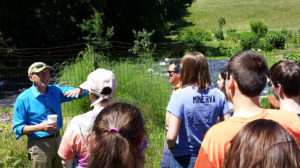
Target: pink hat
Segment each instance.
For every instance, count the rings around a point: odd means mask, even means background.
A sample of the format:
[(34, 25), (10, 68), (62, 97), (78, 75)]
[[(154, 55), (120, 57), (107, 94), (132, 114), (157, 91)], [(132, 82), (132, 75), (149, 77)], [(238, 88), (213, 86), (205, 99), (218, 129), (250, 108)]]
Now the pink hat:
[(80, 87), (87, 90), (91, 93), (99, 97), (96, 101), (91, 104), (91, 106), (93, 106), (98, 103), (105, 99), (109, 99), (113, 98), (116, 88), (117, 82), (115, 77), (112, 71), (107, 70), (103, 69), (97, 69), (95, 70), (89, 74), (86, 81), (80, 85)]

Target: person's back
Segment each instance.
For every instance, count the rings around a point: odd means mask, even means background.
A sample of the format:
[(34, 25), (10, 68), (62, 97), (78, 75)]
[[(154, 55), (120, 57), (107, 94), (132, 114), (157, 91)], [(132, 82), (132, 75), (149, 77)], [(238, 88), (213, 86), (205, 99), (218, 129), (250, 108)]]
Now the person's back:
[(210, 128), (205, 136), (194, 167), (221, 167), (223, 162), (225, 151), (231, 140), (245, 124), (254, 120), (262, 118), (276, 121), (290, 133), (300, 145), (300, 120), (295, 113), (276, 110), (266, 110), (261, 108), (259, 104), (259, 95), (264, 88), (267, 80), (267, 75), (268, 67), (262, 55), (253, 51), (245, 51), (238, 53), (231, 58), (228, 64), (228, 77), (225, 83), (226, 87), (226, 93), (232, 100), (234, 107), (234, 112), (233, 117)]
[(209, 74), (208, 64), (204, 55), (198, 52), (191, 52), (184, 56), (181, 61), (181, 76), (182, 88), (172, 94), (171, 98), (167, 107), (167, 110), (170, 115), (170, 120), (169, 129), (166, 137), (169, 149), (170, 149), (173, 155), (170, 162), (170, 167), (193, 167), (204, 135), (208, 128), (215, 124), (219, 116), (222, 116), (229, 111), (224, 94), (218, 89), (211, 86), (211, 80)]
[(296, 168), (300, 167), (300, 149), (292, 136), (282, 127), (275, 121), (262, 119), (258, 119), (253, 121), (246, 124), (231, 141), (231, 145), (226, 152), (224, 161), (223, 168), (271, 168), (275, 167), (286, 168)]
[(80, 88), (85, 89), (89, 91), (89, 96), (92, 103), (91, 106), (93, 106), (93, 110), (80, 115), (75, 116), (70, 122), (65, 132), (60, 145), (58, 152), (59, 155), (62, 159), (63, 166), (68, 168), (73, 167), (73, 161), (75, 157), (77, 161), (75, 165), (79, 168), (87, 167), (89, 157), (91, 151), (94, 147), (94, 139), (90, 136), (92, 127), (95, 119), (105, 106), (109, 105), (113, 98), (116, 88), (117, 83), (114, 75), (111, 71), (104, 69), (96, 69), (88, 75), (87, 80), (79, 86)]

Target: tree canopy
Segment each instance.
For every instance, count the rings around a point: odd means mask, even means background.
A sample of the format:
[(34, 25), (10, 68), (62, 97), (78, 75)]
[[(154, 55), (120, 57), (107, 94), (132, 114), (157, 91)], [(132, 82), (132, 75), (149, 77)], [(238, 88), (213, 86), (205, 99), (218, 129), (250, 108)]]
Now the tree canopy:
[(104, 14), (103, 19), (103, 24), (107, 27), (114, 27), (114, 33), (113, 40), (124, 41), (128, 42), (133, 40), (133, 35), (132, 30), (142, 30), (143, 28), (149, 31), (155, 30), (154, 39), (155, 41), (163, 39), (165, 35), (169, 33), (170, 25), (181, 17), (185, 12), (186, 7), (192, 3), (192, 0), (103, 0), (99, 1), (93, 0), (78, 0), (74, 1), (66, 0), (41, 0), (37, 1), (31, 0), (22, 1), (14, 0), (0, 2), (0, 19), (1, 21), (0, 28), (3, 38), (10, 38), (8, 46), (18, 48), (58, 46), (67, 44), (71, 44), (83, 42), (84, 33), (78, 25), (82, 24), (84, 20), (90, 19), (95, 10)]

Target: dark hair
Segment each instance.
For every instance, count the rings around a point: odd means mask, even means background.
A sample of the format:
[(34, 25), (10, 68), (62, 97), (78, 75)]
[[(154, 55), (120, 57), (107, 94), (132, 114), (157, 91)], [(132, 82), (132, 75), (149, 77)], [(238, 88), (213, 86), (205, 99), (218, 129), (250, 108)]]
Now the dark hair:
[(227, 78), (228, 70), (227, 72), (227, 67), (223, 67), (225, 68), (221, 68), (219, 71), (219, 73), (221, 77), (223, 80), (223, 86), (220, 90), (226, 95), (225, 86), (225, 82)]
[[(124, 103), (115, 103), (104, 108), (99, 114), (95, 120), (92, 131), (95, 136), (96, 143), (95, 147), (92, 152), (88, 167), (93, 168), (110, 168), (117, 167), (128, 168), (135, 167), (136, 159), (136, 155), (138, 148), (142, 141), (142, 139), (146, 133), (144, 126), (143, 119), (139, 109), (132, 105)], [(120, 131), (108, 131), (112, 128), (116, 128)]]
[(277, 87), (279, 83), (283, 88), (285, 95), (287, 95), (289, 97), (294, 97), (299, 96), (300, 92), (300, 66), (297, 64), (291, 61), (285, 60), (281, 60), (273, 65), (270, 69), (268, 75), (269, 78), (272, 82), (275, 87)]
[(182, 83), (182, 87), (185, 87), (190, 85), (194, 85), (198, 87), (198, 90), (203, 90), (203, 91), (207, 90), (208, 86), (211, 85), (211, 79), (210, 77), (208, 64), (203, 54), (199, 52), (191, 52), (183, 56), (181, 63), (181, 76), (180, 76)]
[(236, 136), (232, 139), (230, 147), (227, 149), (223, 165), (223, 168), (271, 168), (275, 167), (286, 168), (295, 168), (300, 167), (300, 150), (297, 144), (292, 136), (281, 126), (277, 122), (270, 120), (263, 119), (259, 119), (248, 123), (242, 128)]
[(175, 64), (173, 65), (175, 65), (174, 70), (174, 71), (179, 72), (180, 70), (180, 60), (173, 60), (171, 61), (170, 61), (169, 65)]
[(261, 54), (254, 51), (248, 50), (240, 52), (239, 52), (232, 57), (231, 58), (228, 63), (228, 80), (230, 77), (230, 75), (232, 75), (237, 83), (240, 91), (243, 94), (250, 97), (258, 96), (261, 93), (265, 86), (267, 81), (268, 66), (264, 58)]

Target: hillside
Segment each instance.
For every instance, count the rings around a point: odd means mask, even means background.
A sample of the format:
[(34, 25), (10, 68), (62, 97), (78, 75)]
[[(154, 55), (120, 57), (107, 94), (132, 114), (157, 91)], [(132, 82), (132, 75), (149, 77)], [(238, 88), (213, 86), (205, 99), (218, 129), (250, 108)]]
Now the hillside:
[(193, 29), (203, 29), (210, 30), (213, 28), (217, 27), (217, 21), (218, 17), (224, 17), (227, 23), (224, 28), (227, 29), (234, 28), (240, 31), (249, 29), (249, 23), (251, 20), (255, 20), (259, 19), (264, 21), (270, 29), (278, 29), (285, 28), (289, 29), (294, 28), (300, 28), (300, 0), (288, 0), (290, 1), (282, 0), (219, 0), (195, 0), (192, 5), (192, 6), (188, 8), (188, 13), (184, 20), (193, 24), (193, 26), (187, 27)]

